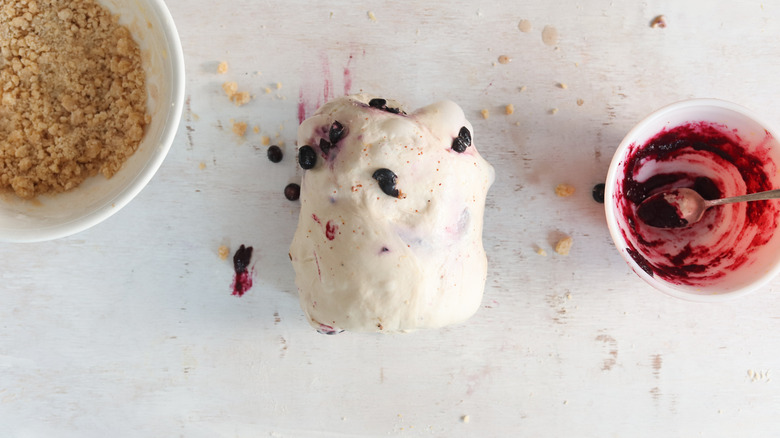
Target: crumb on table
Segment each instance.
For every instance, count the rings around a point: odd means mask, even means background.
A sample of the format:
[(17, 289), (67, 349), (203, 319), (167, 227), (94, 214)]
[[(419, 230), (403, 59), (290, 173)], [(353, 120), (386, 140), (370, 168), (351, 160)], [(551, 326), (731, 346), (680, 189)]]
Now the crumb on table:
[(224, 245), (221, 245), (218, 249), (218, 255), (221, 260), (225, 260), (228, 258), (230, 251), (228, 247)]
[(561, 239), (556, 243), (555, 248), (555, 252), (561, 255), (568, 255), (573, 244), (573, 238), (568, 236)]
[(666, 23), (665, 16), (663, 15), (658, 15), (651, 20), (650, 27), (653, 28), (664, 28), (666, 27)]
[(247, 127), (247, 123), (245, 122), (233, 122), (232, 126), (232, 130), (237, 136), (242, 137), (245, 135)]
[(536, 251), (537, 254), (541, 256), (547, 256), (547, 252), (542, 248), (538, 246), (537, 246), (535, 251)]
[(483, 109), (481, 110), (481, 114), (484, 120), (489, 118), (489, 110), (487, 109)]
[(220, 62), (217, 68), (217, 73), (220, 74), (225, 74), (228, 70), (228, 63), (225, 61), (221, 61), (223, 62)]
[(560, 197), (568, 197), (574, 194), (575, 192), (575, 188), (572, 184), (561, 183), (556, 186), (555, 190), (555, 194)]
[(224, 83), (223, 83), (222, 87), (226, 95), (230, 98), (232, 98), (238, 91), (238, 84), (234, 81), (228, 81)]
[(513, 104), (509, 104), (505, 106), (505, 111), (506, 115), (510, 115), (514, 113), (514, 106)]
[(238, 92), (231, 97), (231, 99), (235, 105), (240, 106), (241, 106), (247, 103), (251, 100), (251, 96), (249, 92), (243, 91), (242, 92)]

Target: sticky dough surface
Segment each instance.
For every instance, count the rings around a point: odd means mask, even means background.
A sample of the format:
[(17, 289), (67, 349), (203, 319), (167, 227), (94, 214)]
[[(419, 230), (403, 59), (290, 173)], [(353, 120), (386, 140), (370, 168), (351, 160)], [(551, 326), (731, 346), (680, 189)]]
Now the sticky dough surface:
[[(322, 332), (335, 333), (341, 330), (395, 332), (438, 327), (466, 320), (475, 313), (481, 302), (486, 278), (487, 262), (482, 243), (482, 228), (486, 193), (494, 179), (494, 169), (477, 153), (473, 129), (459, 106), (449, 100), (433, 104), (409, 114), (398, 114), (368, 106), (371, 96), (355, 95), (337, 99), (326, 104), (298, 128), (298, 146), (311, 145), (317, 153), (316, 167), (304, 172), (301, 189), (299, 222), (290, 250), (302, 307), (312, 325)], [(372, 175), (379, 168), (389, 169), (397, 175), (398, 198), (384, 193)], [(329, 129), (336, 120), (345, 127), (345, 134), (329, 149), (320, 148), (321, 139), (328, 140)], [(451, 149), (453, 140), (464, 126), (471, 132), (472, 144), (461, 154)], [(387, 100), (387, 108), (400, 108), (396, 102)]]

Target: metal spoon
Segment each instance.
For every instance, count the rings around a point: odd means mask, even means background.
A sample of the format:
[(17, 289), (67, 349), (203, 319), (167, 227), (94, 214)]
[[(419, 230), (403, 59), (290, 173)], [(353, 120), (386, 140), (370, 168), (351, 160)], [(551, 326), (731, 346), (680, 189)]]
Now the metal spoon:
[(694, 224), (700, 220), (707, 209), (714, 206), (739, 202), (775, 199), (780, 198), (780, 189), (761, 192), (745, 195), (714, 200), (705, 200), (696, 191), (686, 188), (677, 188), (651, 195), (638, 205), (637, 214), (640, 219), (648, 225), (659, 228), (677, 228), (686, 227)]

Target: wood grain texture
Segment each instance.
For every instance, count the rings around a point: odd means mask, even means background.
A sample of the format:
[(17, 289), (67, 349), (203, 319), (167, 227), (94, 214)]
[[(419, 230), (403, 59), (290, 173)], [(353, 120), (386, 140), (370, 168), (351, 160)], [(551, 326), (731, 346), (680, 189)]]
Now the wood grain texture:
[[(591, 187), (604, 179), (612, 154), (623, 136), (643, 116), (665, 104), (689, 97), (718, 97), (745, 105), (780, 127), (777, 79), (780, 75), (780, 6), (770, 2), (646, 1), (446, 2), (331, 2), (315, 7), (309, 2), (169, 0), (169, 6), (181, 36), (187, 66), (187, 105), (174, 146), (154, 180), (128, 207), (93, 229), (55, 242), (0, 246), (0, 437), (188, 436), (193, 437), (535, 436), (540, 437), (775, 436), (779, 429), (780, 315), (777, 280), (755, 295), (727, 304), (701, 305), (671, 299), (653, 290), (632, 273), (611, 244), (601, 205), (591, 200)], [(310, 329), (300, 310), (287, 253), (299, 207), (282, 196), (284, 186), (302, 175), (293, 162), (300, 104), (307, 115), (327, 99), (360, 90), (405, 101), (411, 109), (445, 98), (461, 104), (474, 126), (474, 143), (496, 169), (497, 179), (488, 196), (484, 240), (490, 263), (484, 305), (473, 319), (459, 326), (399, 336), (356, 335), (322, 336)], [(231, 296), (232, 265), (216, 256), (220, 244), (235, 250), (241, 244), (254, 246), (254, 287), (242, 298)], [(255, 98), (239, 109), (226, 98), (220, 84), (231, 79)], [(268, 162), (261, 136), (284, 143), (285, 158), (279, 165)], [(551, 248), (561, 235), (571, 235), (575, 241), (569, 256), (556, 255)], [(540, 34), (547, 24), (560, 32), (557, 46), (544, 45)], [(556, 198), (554, 187), (563, 182), (576, 186), (572, 198)], [(250, 124), (244, 139), (231, 132), (231, 120)], [(665, 14), (668, 27), (652, 29), (649, 22), (658, 14)], [(521, 18), (533, 23), (530, 33), (517, 29)], [(215, 73), (220, 61), (230, 64), (227, 74)], [(503, 106), (512, 103), (516, 111), (505, 116)]]

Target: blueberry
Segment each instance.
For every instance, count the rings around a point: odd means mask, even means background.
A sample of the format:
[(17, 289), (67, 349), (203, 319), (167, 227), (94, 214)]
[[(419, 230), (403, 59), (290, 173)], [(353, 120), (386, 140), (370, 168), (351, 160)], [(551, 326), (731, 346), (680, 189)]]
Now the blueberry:
[(386, 105), (386, 100), (381, 98), (374, 98), (369, 101), (369, 106), (379, 109), (385, 109)]
[(345, 132), (344, 126), (338, 121), (334, 121), (329, 130), (329, 140), (331, 144), (336, 144), (343, 136)]
[(316, 153), (311, 146), (306, 145), (299, 148), (298, 154), (298, 158), (299, 164), (303, 169), (312, 169), (316, 164), (317, 158)]
[(605, 184), (603, 183), (599, 183), (594, 186), (592, 192), (592, 196), (595, 201), (603, 204), (605, 201)]
[(244, 272), (246, 272), (252, 257), (253, 247), (246, 247), (242, 244), (236, 252), (233, 257), (234, 269), (237, 274)]
[(407, 114), (403, 112), (398, 108), (387, 107), (387, 103), (386, 99), (378, 98), (374, 98), (369, 101), (369, 106), (378, 109), (383, 110), (389, 112), (393, 114)]
[(463, 126), (460, 130), (457, 137), (453, 140), (452, 145), (452, 149), (457, 152), (460, 153), (464, 152), (471, 144), (471, 134), (467, 127)]
[(267, 156), (270, 161), (274, 163), (278, 163), (283, 159), (283, 155), (282, 151), (280, 147), (276, 145), (273, 145), (268, 148), (267, 152)]
[(396, 185), (397, 175), (392, 171), (388, 169), (384, 168), (380, 168), (373, 173), (372, 177), (378, 182), (379, 186), (384, 193), (395, 198), (399, 197), (399, 192), (395, 186)]
[(298, 200), (300, 195), (300, 186), (295, 183), (290, 183), (285, 187), (284, 192), (285, 197), (289, 200), (292, 201)]
[(323, 154), (326, 156), (328, 155), (331, 148), (332, 148), (332, 144), (323, 138), (324, 139), (320, 139), (319, 146)]

